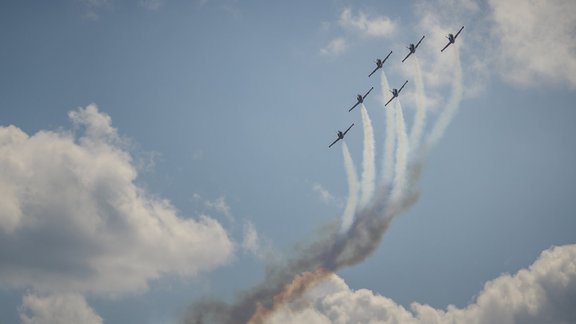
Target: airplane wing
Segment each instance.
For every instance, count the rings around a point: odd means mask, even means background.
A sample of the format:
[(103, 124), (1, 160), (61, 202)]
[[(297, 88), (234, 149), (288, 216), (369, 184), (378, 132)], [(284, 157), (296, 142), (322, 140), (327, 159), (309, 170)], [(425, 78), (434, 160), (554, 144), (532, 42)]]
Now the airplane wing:
[(351, 111), (361, 103), (359, 102), (356, 103), (356, 104), (349, 109), (349, 113)]
[(409, 54), (401, 61), (403, 62), (413, 53), (411, 52), (407, 53)]
[(415, 46), (415, 50), (417, 48), (424, 38), (425, 36), (424, 34), (421, 39), (419, 41)]
[(384, 105), (386, 106), (396, 97), (394, 96)]
[(370, 87), (372, 88), (363, 96), (363, 99), (365, 99), (368, 94), (372, 91), (374, 87)]
[(384, 58), (383, 63), (387, 60), (392, 53), (393, 53), (392, 50), (391, 50), (389, 54)]
[(340, 140), (340, 138), (337, 138), (336, 140), (329, 145), (329, 148), (333, 146), (334, 144)]
[(465, 27), (463, 26), (462, 26), (459, 31), (455, 34), (454, 39), (458, 38), (457, 37), (463, 29)]
[(441, 49), (441, 53), (442, 52), (452, 43), (450, 41), (445, 47)]
[(372, 75), (380, 68), (378, 67), (376, 67), (369, 75), (370, 78), (371, 76)]
[(346, 129), (347, 130), (343, 132), (343, 136), (345, 136), (348, 131), (354, 126), (354, 123), (353, 123)]
[(405, 81), (405, 82), (398, 91), (397, 93), (399, 94), (400, 92), (408, 82), (408, 80)]

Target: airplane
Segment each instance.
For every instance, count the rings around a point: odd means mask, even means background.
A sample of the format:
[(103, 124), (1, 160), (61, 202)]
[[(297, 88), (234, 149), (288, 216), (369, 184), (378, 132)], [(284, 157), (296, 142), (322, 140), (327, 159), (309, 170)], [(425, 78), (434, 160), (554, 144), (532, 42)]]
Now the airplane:
[(394, 98), (398, 97), (398, 96), (400, 92), (404, 87), (407, 83), (408, 81), (407, 79), (400, 89), (395, 89), (391, 90), (392, 96), (392, 98), (384, 105), (387, 106)]
[(377, 70), (383, 67), (383, 65), (388, 58), (392, 53), (392, 51), (390, 51), (390, 52), (383, 60), (379, 59), (377, 59), (375, 63), (376, 63), (377, 66), (369, 75), (370, 78)]
[(329, 149), (331, 147), (337, 142), (342, 139), (343, 139), (346, 134), (354, 125), (354, 123), (343, 132), (339, 130), (337, 133), (338, 138), (333, 142), (329, 145)]
[(424, 38), (426, 36), (424, 35), (419, 41), (416, 45), (412, 44), (409, 45), (409, 47), (406, 47), (411, 51), (408, 54), (402, 61), (403, 63), (411, 54), (415, 53), (416, 50), (419, 45)]
[(363, 102), (366, 97), (373, 89), (373, 87), (371, 87), (371, 89), (363, 96), (359, 94), (357, 96), (357, 102), (353, 107), (349, 109), (349, 113), (352, 110), (361, 103), (363, 103)]
[(447, 37), (449, 41), (449, 43), (442, 49), (441, 50), (442, 53), (449, 45), (454, 43), (456, 39), (462, 30), (463, 30), (464, 26), (462, 26), (458, 32), (455, 34), (457, 35), (449, 34)]

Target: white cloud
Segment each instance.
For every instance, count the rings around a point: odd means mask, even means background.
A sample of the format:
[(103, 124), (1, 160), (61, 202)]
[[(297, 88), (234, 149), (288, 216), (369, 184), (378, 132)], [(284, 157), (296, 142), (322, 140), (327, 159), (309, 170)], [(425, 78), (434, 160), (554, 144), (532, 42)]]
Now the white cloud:
[(493, 32), (499, 41), (499, 66), (505, 79), (521, 85), (539, 85), (542, 81), (567, 82), (572, 88), (576, 88), (576, 2), (571, 0), (559, 0), (555, 1), (537, 0), (530, 1), (514, 0), (501, 1), (497, 0), (489, 1), (492, 12), (493, 24)]
[(220, 213), (225, 216), (229, 219), (231, 219), (231, 215), (232, 216), (230, 207), (227, 203), (224, 197), (219, 197), (214, 201), (210, 201), (208, 200), (204, 202), (205, 206)]
[(350, 8), (346, 8), (341, 12), (338, 24), (348, 30), (354, 31), (364, 36), (379, 37), (390, 37), (396, 30), (396, 24), (389, 18), (385, 16), (369, 17), (364, 13), (360, 11), (355, 17)]
[(223, 264), (229, 260), (233, 251), (233, 245), (223, 227), (211, 217), (197, 219), (181, 217), (169, 201), (153, 197), (135, 184), (137, 172), (130, 154), (118, 144), (122, 142), (113, 126), (109, 116), (98, 111), (95, 104), (72, 112), (68, 115), (80, 131), (79, 137), (64, 131), (41, 131), (31, 136), (14, 126), (0, 127), (0, 265), (0, 285), (29, 288), (42, 292), (69, 292), (117, 295), (142, 291), (147, 288), (149, 280), (168, 274), (191, 276)]
[[(337, 23), (348, 35), (343, 36), (341, 35), (336, 37), (320, 50), (321, 55), (335, 56), (343, 53), (349, 46), (350, 40), (350, 36), (373, 37), (390, 37), (397, 31), (397, 24), (386, 16), (369, 16), (360, 11), (355, 16), (350, 8), (344, 8), (340, 14)], [(321, 23), (321, 29), (327, 32), (333, 24), (328, 22)]]
[(346, 50), (347, 46), (347, 44), (346, 40), (342, 37), (338, 37), (334, 39), (331, 42), (319, 51), (322, 55), (333, 56), (338, 55), (342, 53)]
[(158, 161), (162, 159), (162, 154), (158, 152), (150, 151), (144, 152), (139, 152), (136, 157), (135, 165), (138, 171), (145, 172), (150, 172), (154, 170)]
[(326, 204), (330, 204), (336, 201), (335, 197), (325, 188), (320, 184), (318, 183), (314, 183), (312, 189), (318, 196), (322, 202)]
[(244, 226), (244, 238), (242, 244), (242, 248), (246, 251), (252, 253), (257, 256), (261, 255), (260, 241), (259, 236), (254, 226), (251, 222), (246, 222)]
[(21, 324), (51, 324), (72, 323), (95, 324), (101, 324), (103, 321), (86, 302), (83, 296), (76, 294), (66, 294), (52, 295), (41, 297), (32, 294), (28, 294), (23, 299), (23, 303), (19, 309)]
[[(440, 49), (447, 41), (444, 35), (456, 32), (461, 25), (466, 26), (456, 42), (462, 53), (464, 76), (464, 96), (469, 97), (481, 94), (492, 76), (500, 77), (512, 84), (522, 86), (540, 86), (544, 84), (553, 84), (565, 83), (572, 88), (576, 87), (576, 16), (572, 14), (576, 9), (576, 2), (568, 0), (551, 1), (539, 0), (532, 1), (512, 0), (499, 1), (491, 0), (485, 5), (478, 1), (468, 0), (437, 0), (435, 1), (420, 1), (414, 6), (418, 21), (417, 29), (426, 34), (426, 38), (417, 52), (421, 62), (426, 87), (435, 90), (449, 84), (452, 59), (453, 44), (444, 53), (440, 53)], [(410, 70), (411, 64), (400, 66), (401, 72), (407, 76), (414, 75)], [(432, 102), (442, 105), (442, 101), (428, 94)]]
[(546, 250), (540, 256), (529, 268), (521, 270), (514, 275), (504, 274), (494, 280), (487, 282), (473, 304), (461, 309), (451, 305), (444, 310), (417, 303), (412, 303), (409, 310), (389, 299), (365, 289), (351, 290), (342, 279), (334, 275), (323, 281), (309, 291), (300, 299), (284, 307), (270, 318), (268, 323), (475, 323), (480, 324), (487, 323), (576, 323), (576, 311), (573, 306), (576, 295), (576, 245), (567, 245)]
[(261, 237), (253, 223), (249, 221), (244, 221), (243, 234), (242, 247), (243, 251), (250, 254), (255, 257), (259, 260), (263, 260), (269, 263), (280, 262), (279, 257), (280, 253), (274, 249), (272, 245), (270, 240), (265, 237)]

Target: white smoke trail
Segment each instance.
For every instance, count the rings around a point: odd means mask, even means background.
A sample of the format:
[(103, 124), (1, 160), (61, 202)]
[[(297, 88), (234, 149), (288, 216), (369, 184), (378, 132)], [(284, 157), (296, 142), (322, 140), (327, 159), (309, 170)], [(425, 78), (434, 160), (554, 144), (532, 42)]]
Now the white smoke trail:
[(348, 180), (349, 194), (345, 209), (342, 218), (340, 232), (343, 233), (347, 231), (352, 223), (354, 214), (356, 209), (358, 187), (357, 183), (358, 183), (355, 167), (348, 148), (347, 144), (344, 142), (342, 146), (343, 158)]
[(396, 110), (397, 143), (396, 152), (396, 167), (393, 186), (391, 196), (391, 202), (397, 202), (401, 198), (405, 190), (406, 182), (407, 154), (408, 156), (408, 143), (405, 122), (402, 109), (400, 102), (397, 97), (395, 106)]
[(447, 127), (457, 112), (462, 96), (462, 70), (460, 60), (458, 47), (453, 45), (454, 56), (455, 54), (454, 65), (454, 77), (452, 87), (453, 87), (452, 94), (444, 111), (442, 112), (432, 130), (427, 142), (425, 150), (428, 150), (438, 142), (443, 135)]
[(375, 165), (374, 142), (374, 137), (372, 124), (366, 108), (363, 103), (361, 106), (361, 113), (363, 125), (364, 135), (363, 169), (362, 176), (362, 183), (361, 188), (362, 192), (360, 205), (365, 207), (372, 197), (374, 192), (375, 182)]
[[(383, 105), (386, 115), (386, 135), (385, 142), (383, 163), (382, 168), (382, 181), (384, 186), (388, 185), (392, 181), (393, 173), (393, 168), (394, 164), (393, 159), (393, 154), (395, 138), (395, 130), (394, 111), (393, 106), (387, 107)], [(386, 75), (382, 70), (381, 77), (382, 99), (383, 103), (387, 102), (388, 98), (384, 95), (388, 93), (390, 88)]]
[(410, 135), (410, 150), (417, 150), (419, 145), (425, 123), (426, 115), (426, 107), (424, 89), (421, 69), (418, 57), (415, 57), (414, 63), (415, 71), (416, 98), (416, 102), (417, 110), (414, 119), (414, 121)]

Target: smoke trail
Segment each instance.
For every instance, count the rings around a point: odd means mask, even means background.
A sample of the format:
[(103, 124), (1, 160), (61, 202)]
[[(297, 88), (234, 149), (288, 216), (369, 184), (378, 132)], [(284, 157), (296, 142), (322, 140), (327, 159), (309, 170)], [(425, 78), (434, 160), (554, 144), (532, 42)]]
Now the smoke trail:
[[(383, 163), (382, 168), (382, 180), (384, 185), (385, 185), (391, 182), (393, 175), (393, 155), (395, 136), (395, 132), (394, 109), (384, 107), (386, 115), (386, 133)], [(384, 103), (388, 100), (384, 94), (389, 93), (389, 84), (385, 73), (382, 70), (381, 77), (382, 99)]]
[[(288, 255), (280, 263), (268, 266), (264, 280), (252, 289), (240, 295), (234, 303), (228, 304), (221, 301), (205, 301), (194, 304), (186, 316), (185, 323), (245, 323), (251, 320), (254, 324), (265, 322), (270, 315), (283, 304), (295, 301), (309, 288), (320, 280), (344, 267), (355, 265), (365, 260), (376, 249), (394, 217), (416, 202), (418, 194), (414, 187), (422, 169), (424, 155), (418, 150), (418, 158), (407, 165), (406, 157), (408, 148), (407, 138), (403, 115), (398, 101), (396, 121), (398, 131), (398, 145), (396, 155), (397, 160), (393, 191), (399, 192), (390, 200), (386, 199), (388, 191), (387, 183), (382, 184), (374, 193), (368, 204), (357, 209), (349, 229), (346, 233), (341, 233), (337, 222), (329, 224), (313, 237), (312, 241), (300, 245), (294, 254)], [(432, 143), (438, 140), (454, 114), (461, 96), (461, 73), (459, 61), (457, 56), (454, 92), (447, 108), (434, 129)], [(392, 163), (392, 158), (385, 159), (385, 167)], [(392, 128), (395, 123), (392, 118)]]
[(454, 61), (454, 77), (452, 87), (452, 94), (446, 107), (439, 117), (430, 134), (425, 150), (427, 151), (437, 144), (437, 143), (443, 135), (447, 127), (457, 112), (462, 96), (462, 71), (458, 47), (453, 45), (453, 51), (455, 56)]
[(386, 190), (380, 188), (373, 197), (369, 205), (358, 209), (347, 233), (341, 234), (336, 223), (329, 224), (319, 233), (314, 237), (314, 241), (302, 244), (292, 257), (287, 256), (281, 264), (271, 265), (267, 268), (265, 279), (251, 290), (242, 294), (235, 303), (229, 304), (219, 301), (206, 301), (193, 304), (185, 318), (186, 323), (246, 323), (258, 312), (258, 317), (254, 319), (254, 323), (261, 323), (265, 321), (266, 315), (278, 308), (280, 304), (288, 302), (300, 296), (299, 294), (289, 294), (290, 298), (277, 298), (276, 296), (286, 295), (286, 291), (297, 275), (304, 272), (321, 272), (321, 275), (313, 276), (314, 280), (308, 282), (306, 287), (298, 290), (302, 292), (322, 278), (344, 267), (355, 265), (365, 260), (378, 246), (391, 221), (396, 214), (411, 206), (416, 201), (414, 196), (400, 196), (401, 201), (394, 202), (395, 208), (391, 209), (387, 208), (388, 200), (384, 199)]
[(396, 110), (397, 145), (396, 150), (396, 167), (393, 187), (391, 195), (391, 201), (395, 202), (398, 201), (402, 194), (404, 193), (406, 184), (406, 170), (407, 166), (408, 144), (405, 122), (401, 105), (398, 97), (395, 104)]
[(344, 141), (342, 148), (344, 163), (348, 180), (349, 194), (346, 206), (342, 217), (341, 226), (341, 233), (345, 232), (349, 229), (353, 219), (353, 215), (356, 209), (358, 188), (357, 187), (358, 182), (356, 173), (353, 161), (350, 154), (347, 144)]
[(374, 137), (372, 125), (370, 118), (363, 103), (361, 106), (361, 114), (363, 123), (364, 135), (363, 169), (362, 178), (362, 187), (361, 206), (366, 206), (369, 201), (373, 196), (375, 184), (375, 166), (374, 143)]
[(414, 119), (414, 121), (410, 135), (410, 147), (412, 151), (418, 149), (419, 144), (425, 122), (426, 114), (426, 110), (424, 89), (421, 69), (418, 57), (415, 57), (414, 63), (415, 71), (416, 96), (416, 100), (417, 110)]
[(296, 275), (293, 281), (288, 284), (286, 284), (282, 291), (278, 295), (274, 296), (274, 303), (270, 309), (268, 309), (259, 305), (256, 311), (247, 323), (256, 324), (264, 323), (269, 316), (280, 307), (298, 298), (308, 289), (313, 287), (322, 279), (334, 273), (321, 269), (318, 270), (313, 272), (306, 272)]

